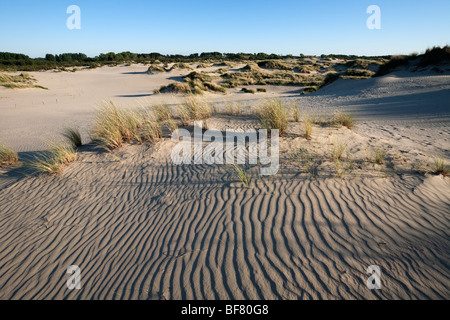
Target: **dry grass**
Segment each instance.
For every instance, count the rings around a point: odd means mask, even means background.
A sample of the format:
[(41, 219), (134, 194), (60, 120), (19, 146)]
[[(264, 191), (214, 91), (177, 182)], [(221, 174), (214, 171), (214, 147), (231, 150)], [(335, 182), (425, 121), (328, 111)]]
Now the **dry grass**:
[(102, 145), (109, 150), (117, 148), (122, 146), (124, 142), (131, 142), (136, 141), (140, 143), (146, 140), (153, 142), (158, 140), (162, 137), (160, 123), (153, 113), (142, 110), (121, 109), (111, 102), (104, 102), (102, 106), (97, 109), (94, 127), (92, 131), (92, 136), (94, 140), (99, 141)]
[(355, 126), (355, 122), (354, 118), (352, 114), (346, 113), (342, 111), (339, 111), (335, 113), (333, 117), (333, 122), (342, 127), (343, 126), (347, 127), (349, 129), (353, 129)]
[(240, 103), (236, 102), (237, 103), (227, 102), (225, 105), (225, 113), (229, 115), (241, 115), (242, 113), (242, 109)]
[(18, 155), (16, 151), (12, 150), (12, 149), (2, 145), (0, 145), (0, 167), (17, 164), (18, 162)]
[(271, 99), (263, 102), (258, 106), (257, 113), (259, 117), (262, 127), (267, 130), (278, 129), (280, 135), (284, 135), (286, 133), (289, 121), (288, 113), (288, 109), (284, 107), (281, 100), (276, 99)]
[(375, 147), (374, 149), (373, 147), (371, 154), (372, 154), (371, 159), (371, 160), (374, 165), (376, 164), (380, 165), (384, 164), (386, 153), (384, 149), (380, 147)]
[(78, 128), (67, 128), (63, 130), (62, 134), (65, 139), (74, 147), (77, 148), (82, 146), (82, 140), (81, 135)]
[(434, 168), (434, 173), (438, 174), (442, 174), (444, 177), (449, 175), (450, 170), (448, 168), (445, 163), (445, 159), (443, 157), (435, 156), (434, 155), (433, 159), (435, 170)]
[(251, 179), (247, 172), (246, 173), (245, 167), (241, 167), (241, 166), (237, 164), (233, 164), (232, 167), (233, 169), (235, 174), (246, 188), (249, 188)]
[(213, 77), (208, 74), (204, 72), (198, 72), (194, 71), (184, 77), (183, 76), (184, 82), (177, 82), (171, 83), (166, 86), (161, 86), (159, 90), (155, 90), (155, 93), (162, 93), (169, 92), (187, 94), (195, 94), (202, 95), (206, 91), (224, 93), (225, 95), (226, 91), (224, 87), (213, 82)]
[(335, 139), (332, 145), (331, 156), (333, 160), (337, 160), (339, 161), (341, 160), (343, 156), (345, 151), (347, 150), (347, 144), (343, 142), (338, 139)]
[(304, 137), (307, 139), (311, 139), (312, 132), (313, 126), (315, 122), (315, 116), (309, 113), (305, 112), (303, 115), (303, 124), (305, 132), (305, 133)]
[(13, 89), (16, 88), (39, 88), (47, 90), (48, 88), (43, 87), (35, 84), (36, 83), (36, 79), (24, 71), (23, 73), (22, 73), (18, 75), (10, 75), (2, 73), (0, 75), (0, 86), (4, 86), (4, 87)]
[(295, 103), (291, 105), (292, 113), (293, 118), (295, 122), (299, 122), (300, 120), (300, 110), (298, 106)]
[(212, 114), (212, 110), (208, 103), (201, 99), (191, 94), (186, 97), (184, 104), (178, 107), (177, 112), (178, 117), (181, 121), (182, 125), (185, 126), (189, 125), (192, 121), (203, 120), (209, 119)]
[(68, 147), (64, 145), (56, 143), (51, 143), (49, 152), (41, 152), (39, 156), (35, 156), (34, 160), (27, 162), (25, 165), (41, 173), (47, 173), (53, 175), (57, 175), (61, 173), (66, 165), (73, 162), (77, 160), (77, 155), (76, 151), (72, 146)]
[(258, 66), (262, 68), (270, 69), (287, 70), (291, 70), (294, 68), (281, 60), (267, 60), (265, 61), (258, 62)]
[(156, 64), (151, 64), (153, 65), (150, 65), (147, 71), (150, 74), (166, 72), (167, 70), (161, 66)]

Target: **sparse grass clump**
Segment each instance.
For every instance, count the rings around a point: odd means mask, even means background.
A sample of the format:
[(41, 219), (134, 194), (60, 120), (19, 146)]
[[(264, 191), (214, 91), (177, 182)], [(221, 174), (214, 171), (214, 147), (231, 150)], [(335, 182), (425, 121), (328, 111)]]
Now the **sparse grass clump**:
[(24, 71), (23, 73), (22, 73), (18, 75), (10, 75), (2, 73), (0, 73), (0, 86), (4, 86), (4, 87), (13, 89), (16, 88), (38, 88), (48, 90), (48, 88), (34, 84), (36, 83), (36, 79)]
[(287, 109), (283, 105), (281, 101), (276, 99), (271, 100), (266, 100), (259, 106), (257, 111), (262, 127), (267, 130), (278, 129), (280, 135), (284, 135), (287, 130), (289, 119)]
[(373, 77), (375, 74), (375, 72), (369, 70), (363, 69), (347, 69), (343, 78), (348, 79), (365, 79)]
[(449, 176), (449, 172), (450, 172), (449, 168), (445, 165), (445, 161), (443, 157), (434, 156), (433, 158), (434, 166), (435, 168), (434, 173), (438, 174), (442, 174), (445, 178), (445, 176)]
[(166, 93), (166, 92), (186, 94), (192, 93), (192, 92), (194, 88), (191, 88), (189, 84), (185, 82), (174, 82), (167, 85), (165, 85), (161, 86), (159, 90), (155, 91), (155, 93)]
[(384, 149), (380, 147), (377, 147), (372, 149), (372, 161), (374, 165), (376, 164), (380, 165), (384, 164), (386, 153)]
[(191, 94), (191, 95), (187, 96), (183, 105), (179, 106), (177, 112), (179, 118), (184, 126), (189, 125), (190, 121), (205, 120), (210, 118), (212, 114), (212, 110), (208, 103), (202, 100)]
[(173, 119), (173, 113), (171, 109), (167, 105), (163, 104), (159, 105), (156, 105), (152, 106), (152, 109), (158, 121), (165, 121)]
[(312, 66), (310, 65), (300, 65), (296, 67), (295, 70), (300, 73), (304, 73), (309, 74), (317, 70)]
[(207, 73), (195, 71), (183, 77), (184, 82), (177, 82), (171, 83), (166, 86), (162, 86), (157, 92), (170, 92), (186, 94), (197, 94), (202, 95), (204, 91), (218, 92), (222, 93), (226, 93), (226, 89), (224, 87), (213, 82), (213, 78), (209, 75)]
[(78, 128), (67, 128), (63, 130), (62, 134), (65, 139), (69, 142), (71, 143), (71, 144), (74, 148), (78, 148), (82, 146), (82, 140), (81, 135)]
[(314, 116), (310, 114), (305, 112), (303, 116), (303, 122), (305, 133), (305, 138), (309, 140), (311, 138), (313, 126), (315, 122), (315, 118)]
[(255, 91), (251, 89), (246, 88), (242, 88), (241, 91), (245, 93), (248, 93), (255, 94)]
[(12, 150), (12, 149), (2, 145), (0, 145), (0, 167), (17, 164), (18, 162), (18, 155), (16, 151)]
[(343, 126), (347, 127), (349, 129), (353, 129), (355, 125), (355, 121), (353, 115), (351, 114), (340, 111), (338, 112), (336, 112), (333, 117), (333, 122), (342, 127)]
[(333, 160), (338, 160), (339, 162), (342, 158), (344, 153), (347, 149), (347, 144), (337, 139), (333, 142), (331, 153), (331, 156)]
[(233, 103), (229, 102), (225, 104), (225, 113), (229, 115), (238, 115), (242, 114), (242, 109), (240, 103)]
[(322, 160), (320, 159), (316, 159), (316, 157), (310, 152), (306, 149), (304, 148), (300, 148), (300, 149), (291, 153), (291, 157), (304, 172), (310, 174), (311, 178), (314, 179), (317, 177), (318, 172), (318, 168), (322, 162)]
[(179, 62), (180, 63), (176, 63), (169, 69), (171, 70), (166, 70), (169, 72), (177, 69), (181, 69), (192, 70), (193, 68), (189, 65), (185, 63)]
[(245, 167), (241, 167), (240, 165), (236, 164), (232, 164), (232, 169), (233, 167), (234, 171), (235, 174), (246, 188), (249, 188), (251, 179), (247, 172), (246, 173)]
[(200, 63), (197, 65), (197, 69), (203, 68), (207, 68), (211, 66), (212, 65), (204, 63)]
[(265, 93), (268, 91), (264, 88), (257, 88), (257, 92), (260, 93)]
[(161, 66), (159, 65), (151, 64), (153, 65), (150, 65), (147, 71), (150, 74), (162, 72), (166, 72), (167, 70)]
[(69, 147), (61, 144), (53, 143), (52, 142), (50, 150), (46, 152), (42, 152), (39, 156), (35, 156), (34, 160), (28, 161), (27, 166), (35, 170), (40, 173), (47, 173), (52, 175), (56, 175), (62, 173), (64, 167), (70, 163), (74, 162), (77, 158), (77, 154), (75, 149), (71, 146)]
[(300, 111), (297, 105), (294, 104), (290, 107), (292, 108), (292, 112), (293, 118), (295, 122), (299, 122), (300, 120)]
[(106, 102), (97, 110), (94, 128), (92, 132), (92, 136), (95, 140), (100, 141), (108, 150), (121, 147), (123, 143), (136, 141), (140, 143), (144, 140), (153, 141), (158, 140), (161, 136), (161, 127), (159, 122), (154, 115), (143, 110), (139, 111), (127, 109), (122, 109), (118, 107), (112, 102)]

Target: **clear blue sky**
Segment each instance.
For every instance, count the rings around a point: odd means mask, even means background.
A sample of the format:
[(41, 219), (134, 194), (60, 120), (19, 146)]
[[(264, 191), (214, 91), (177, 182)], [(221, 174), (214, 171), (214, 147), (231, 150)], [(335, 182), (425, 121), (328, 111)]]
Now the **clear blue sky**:
[[(424, 51), (427, 47), (450, 44), (450, 0), (345, 0), (341, 1), (293, 0), (231, 0), (225, 1), (209, 0), (142, 1), (60, 0), (49, 1), (23, 0), (0, 0), (0, 51), (23, 53), (35, 57), (42, 57), (47, 53), (82, 52), (92, 57), (100, 53), (130, 51), (138, 53), (159, 52), (165, 54), (187, 54), (207, 51), (294, 54), (323, 54), (336, 53), (368, 55), (398, 54)], [(66, 28), (67, 7), (74, 4), (81, 8), (81, 30), (70, 30)], [(381, 30), (369, 30), (366, 26), (366, 21), (369, 16), (366, 12), (367, 6), (377, 4), (381, 9)]]

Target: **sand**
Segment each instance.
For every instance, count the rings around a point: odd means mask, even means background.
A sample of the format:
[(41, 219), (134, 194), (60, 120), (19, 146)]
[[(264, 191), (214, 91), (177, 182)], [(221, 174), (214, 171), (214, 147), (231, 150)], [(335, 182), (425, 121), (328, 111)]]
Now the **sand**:
[[(255, 178), (249, 189), (243, 188), (228, 167), (218, 165), (174, 166), (169, 157), (175, 143), (166, 138), (154, 145), (129, 145), (114, 152), (114, 157), (93, 146), (83, 147), (78, 159), (59, 176), (21, 176), (15, 170), (2, 172), (0, 182), (0, 299), (446, 299), (450, 298), (449, 242), (450, 180), (439, 175), (420, 175), (410, 169), (415, 159), (429, 161), (432, 154), (439, 153), (449, 157), (450, 79), (449, 74), (416, 74), (399, 73), (368, 80), (340, 80), (314, 94), (300, 97), (292, 87), (270, 88), (267, 94), (255, 95), (234, 94), (206, 96), (218, 104), (224, 101), (240, 101), (246, 107), (262, 97), (280, 96), (285, 101), (298, 101), (302, 107), (330, 113), (337, 108), (352, 110), (358, 121), (357, 129), (314, 127), (312, 140), (308, 142), (302, 136), (302, 124), (292, 123), (287, 137), (282, 138), (281, 147), (284, 163), (277, 176), (260, 179)], [(0, 140), (23, 152), (43, 149), (42, 138), (56, 136), (62, 126), (72, 122), (81, 126), (85, 135), (91, 124), (93, 106), (107, 97), (124, 104), (168, 102), (178, 103), (181, 97), (151, 94), (154, 88), (169, 82), (167, 75), (143, 75), (144, 66), (106, 68), (69, 73), (39, 73), (33, 74), (49, 91), (34, 89), (12, 91), (0, 88)], [(358, 168), (341, 179), (334, 175), (329, 163), (324, 163), (315, 180), (288, 162), (285, 151), (302, 146), (326, 155), (335, 137), (345, 140), (355, 158), (362, 158), (368, 146), (380, 145), (386, 148), (396, 172), (388, 175), (386, 169), (369, 166)], [(232, 116), (218, 115), (209, 120), (208, 125), (217, 129), (258, 127), (258, 123), (250, 116)], [(382, 290), (368, 290), (366, 269), (371, 265), (381, 266)], [(68, 291), (66, 268), (77, 264), (81, 270), (81, 290)]]

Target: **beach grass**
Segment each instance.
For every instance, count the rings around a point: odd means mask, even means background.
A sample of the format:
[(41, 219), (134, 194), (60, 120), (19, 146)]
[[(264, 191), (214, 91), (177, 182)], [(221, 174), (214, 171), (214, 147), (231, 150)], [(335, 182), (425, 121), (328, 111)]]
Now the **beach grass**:
[(267, 130), (278, 129), (280, 135), (286, 134), (289, 122), (287, 109), (282, 104), (281, 100), (277, 99), (264, 100), (258, 107), (257, 110), (257, 114), (259, 118), (261, 124), (263, 128)]
[(38, 155), (32, 160), (27, 162), (26, 166), (35, 170), (40, 173), (45, 173), (53, 175), (57, 175), (61, 173), (66, 165), (73, 162), (77, 160), (77, 153), (75, 148), (71, 146), (66, 146), (62, 144), (56, 143), (50, 143), (50, 150), (46, 152), (42, 152)]
[(19, 159), (18, 157), (18, 153), (12, 149), (7, 147), (3, 145), (0, 145), (0, 167), (12, 165), (17, 164)]
[(78, 148), (82, 146), (82, 138), (78, 128), (65, 128), (62, 133), (63, 136), (73, 147)]
[(251, 179), (248, 173), (246, 172), (245, 167), (241, 167), (241, 166), (237, 164), (233, 164), (231, 165), (233, 169), (235, 174), (242, 183), (246, 188), (249, 188)]

